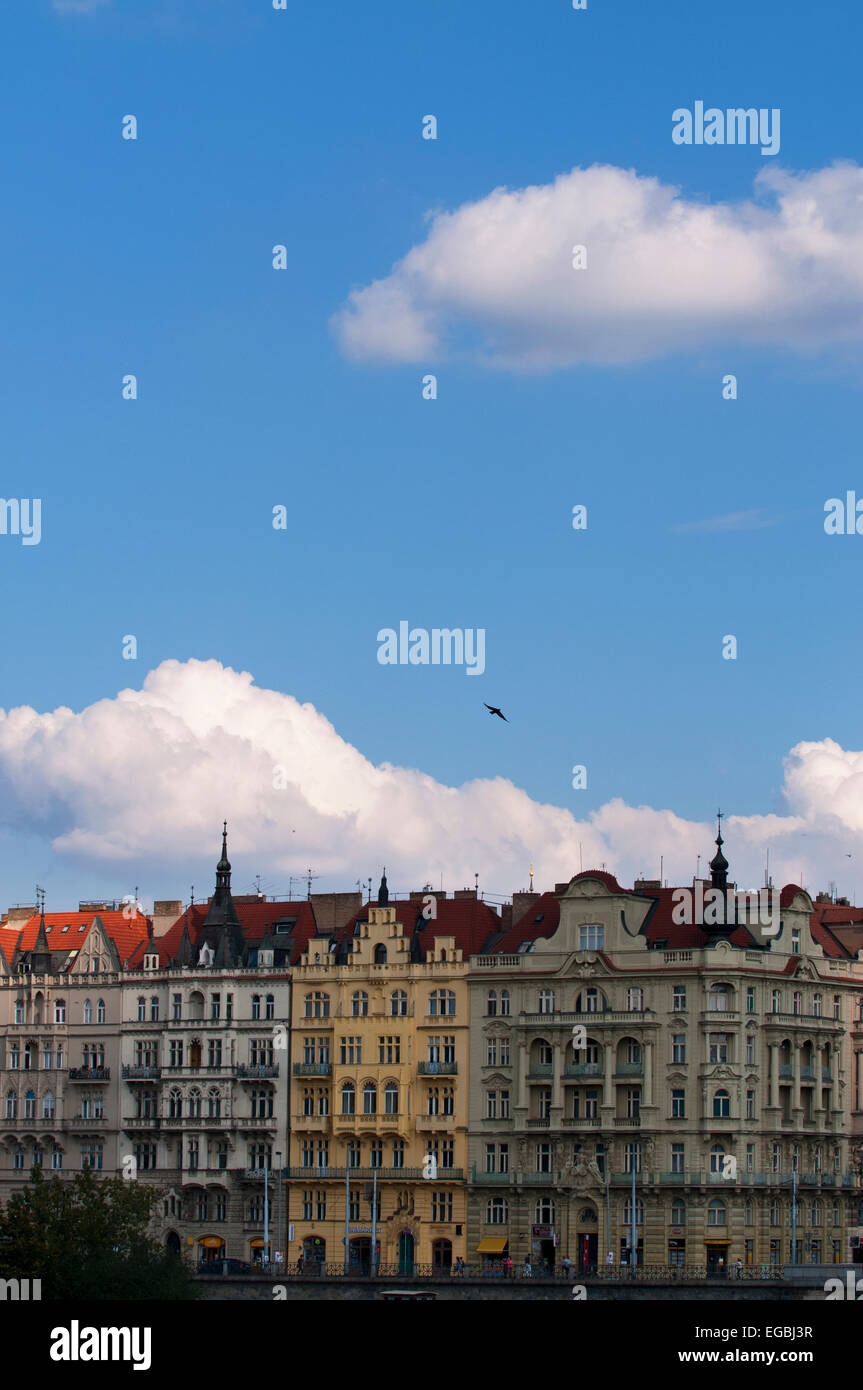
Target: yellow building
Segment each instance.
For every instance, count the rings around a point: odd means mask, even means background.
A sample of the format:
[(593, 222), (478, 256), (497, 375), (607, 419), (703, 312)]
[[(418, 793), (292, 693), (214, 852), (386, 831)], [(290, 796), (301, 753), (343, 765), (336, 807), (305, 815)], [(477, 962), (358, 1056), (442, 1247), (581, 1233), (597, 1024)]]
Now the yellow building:
[(385, 875), (375, 904), (369, 903), (341, 931), (311, 939), (294, 972), (292, 997), (289, 1204), (289, 1261), (344, 1266), (346, 1238), (350, 1261), (357, 1270), (368, 1270), (375, 1240), (379, 1265), (401, 1269), (448, 1268), (466, 1255), (466, 1204), (469, 998), (466, 980), (471, 942), (497, 920), (494, 913), (466, 892), (450, 900), (432, 893), (390, 906)]

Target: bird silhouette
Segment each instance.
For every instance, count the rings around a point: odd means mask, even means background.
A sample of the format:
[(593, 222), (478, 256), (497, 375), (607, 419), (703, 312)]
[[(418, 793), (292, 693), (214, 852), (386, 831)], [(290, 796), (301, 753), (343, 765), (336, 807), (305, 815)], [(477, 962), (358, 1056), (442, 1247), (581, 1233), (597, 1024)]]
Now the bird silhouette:
[(495, 707), (490, 706), (485, 702), (483, 702), (485, 706), (491, 714), (499, 717), (505, 722), (509, 722), (500, 709)]

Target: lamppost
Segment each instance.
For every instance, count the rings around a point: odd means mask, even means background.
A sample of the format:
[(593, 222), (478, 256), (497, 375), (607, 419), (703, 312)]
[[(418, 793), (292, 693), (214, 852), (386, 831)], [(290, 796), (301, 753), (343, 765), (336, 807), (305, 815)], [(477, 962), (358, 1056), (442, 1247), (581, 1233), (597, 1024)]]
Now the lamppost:
[(264, 1176), (265, 1191), (264, 1196), (264, 1247), (263, 1256), (265, 1269), (269, 1264), (270, 1247), (269, 1236), (269, 1208), (268, 1185), (269, 1161), (269, 1153), (265, 1153)]
[(276, 1249), (277, 1256), (280, 1255), (284, 1256), (282, 1245), (282, 1190), (283, 1186), (282, 1163), (282, 1151), (276, 1151), (277, 1166), (278, 1172), (278, 1195), (277, 1216)]

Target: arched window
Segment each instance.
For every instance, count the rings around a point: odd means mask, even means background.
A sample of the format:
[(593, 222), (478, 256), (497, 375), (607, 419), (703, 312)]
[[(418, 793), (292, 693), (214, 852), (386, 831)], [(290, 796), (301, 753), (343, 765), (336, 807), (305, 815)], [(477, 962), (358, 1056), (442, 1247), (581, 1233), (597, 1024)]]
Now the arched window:
[(104, 1023), (106, 1015), (105, 1012), (105, 1003), (103, 999), (98, 999), (97, 1004), (96, 1019), (97, 1023)]
[(193, 1088), (189, 1094), (189, 1116), (193, 1118), (201, 1118), (201, 1093), (197, 1088)]
[(590, 987), (578, 995), (576, 1002), (576, 1013), (594, 1013), (606, 1011), (606, 1004), (604, 997), (596, 987)]
[(5, 1119), (13, 1119), (16, 1117), (17, 1105), (17, 1099), (16, 1094), (12, 1089), (6, 1094), (5, 1115)]
[(708, 1206), (708, 1226), (726, 1226), (726, 1204), (720, 1199), (716, 1198), (711, 1200)]
[(725, 1089), (719, 1089), (714, 1093), (713, 1104), (713, 1116), (719, 1118), (726, 1118), (730, 1117), (730, 1095)]
[(35, 1094), (32, 1090), (28, 1090), (25, 1095), (24, 1114), (24, 1119), (34, 1119), (36, 1116), (36, 1099)]
[(150, 1002), (150, 1021), (158, 1021), (159, 1017), (159, 1000), (158, 996), (152, 996)]
[(731, 1008), (731, 993), (730, 986), (723, 981), (712, 985), (709, 991), (709, 1011), (724, 1012)]
[(408, 1007), (407, 994), (405, 990), (394, 990), (390, 996), (390, 1016), (395, 1017), (403, 1017), (407, 1016)]
[(375, 946), (374, 955), (374, 963), (381, 965), (387, 963), (387, 947), (382, 943), (380, 943)]
[(29, 1040), (25, 1045), (23, 1058), (25, 1070), (36, 1070), (37, 1056), (36, 1044)]
[(351, 1002), (353, 1017), (366, 1017), (368, 1014), (368, 995), (364, 990), (353, 991)]
[(671, 1224), (677, 1226), (683, 1226), (686, 1222), (686, 1205), (684, 1199), (678, 1198), (672, 1203), (671, 1214)]
[(366, 1082), (363, 1086), (363, 1115), (375, 1115), (377, 1112), (377, 1085), (373, 1082)]
[(537, 1200), (535, 1208), (535, 1218), (536, 1224), (543, 1225), (553, 1225), (555, 1221), (555, 1203), (550, 1197), (542, 1196)]
[(489, 990), (487, 996), (487, 1009), (486, 1011), (488, 1016), (496, 1016), (497, 1012), (497, 994), (496, 990)]
[(781, 1013), (781, 994), (778, 989), (774, 989), (771, 994), (771, 1011), (774, 1013)]
[(208, 1117), (212, 1118), (216, 1118), (220, 1117), (221, 1111), (221, 1098), (218, 1088), (213, 1087), (209, 1089), (207, 1098), (208, 1104)]
[(353, 1081), (347, 1081), (343, 1083), (341, 1090), (341, 1111), (342, 1115), (355, 1115), (355, 1087)]
[(385, 1087), (384, 1095), (385, 1101), (385, 1114), (390, 1115), (397, 1115), (399, 1112), (399, 1089), (397, 1083), (393, 1082), (388, 1082)]
[[(253, 994), (251, 1003), (252, 1011), (251, 1016), (253, 1021), (261, 1019), (261, 996), (258, 994)], [(312, 997), (309, 995), (305, 997), (307, 1001)], [(310, 1016), (307, 1011), (306, 1017)]]
[(92, 1021), (92, 1004), (89, 999), (85, 1001), (83, 1011), (83, 1022), (89, 1025)]
[(42, 1119), (52, 1120), (54, 1118), (55, 1106), (55, 1102), (53, 1093), (49, 1091), (44, 1094), (42, 1102)]
[(510, 992), (507, 990), (502, 990), (500, 994), (500, 1012), (501, 1016), (510, 1016)]
[(180, 1089), (175, 1087), (170, 1090), (169, 1097), (169, 1118), (174, 1119), (182, 1118), (182, 1095)]
[(504, 1197), (496, 1196), (488, 1200), (487, 1207), (486, 1220), (488, 1224), (499, 1225), (508, 1223), (509, 1218), (508, 1201)]
[(146, 1021), (146, 1000), (144, 996), (139, 996), (137, 999), (137, 1021)]
[(25, 1020), (24, 1007), (24, 1001), (20, 999), (15, 1002), (15, 1011), (14, 1020), (15, 1024), (23, 1024)]
[(56, 1000), (54, 1003), (54, 1024), (64, 1024), (66, 1020), (66, 1005), (65, 1000)]
[(265, 998), (265, 1017), (268, 1021), (274, 1019), (274, 995), (268, 993)]
[(721, 1174), (723, 1171), (725, 1155), (725, 1151), (722, 1145), (718, 1143), (711, 1147), (709, 1156), (710, 1172), (716, 1174)]

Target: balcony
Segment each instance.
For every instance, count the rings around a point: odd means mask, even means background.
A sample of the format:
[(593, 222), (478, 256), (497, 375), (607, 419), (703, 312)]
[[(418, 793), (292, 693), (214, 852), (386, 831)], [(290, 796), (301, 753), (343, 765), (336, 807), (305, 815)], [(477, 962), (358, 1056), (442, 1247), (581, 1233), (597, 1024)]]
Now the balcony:
[(585, 1024), (589, 1029), (607, 1024), (657, 1022), (656, 1017), (649, 1011), (643, 1010), (610, 1010), (578, 1013), (574, 1012), (565, 1012), (520, 1014), (512, 1018), (513, 1025), (534, 1026), (541, 1024), (551, 1027), (562, 1027), (577, 1023)]
[(332, 1064), (329, 1062), (324, 1062), (306, 1063), (293, 1063), (293, 1075), (298, 1077), (305, 1076), (328, 1076), (332, 1074)]
[(160, 1080), (162, 1073), (162, 1068), (158, 1065), (122, 1065), (122, 1079), (128, 1081), (145, 1081)]
[(841, 1020), (832, 1018), (822, 1014), (771, 1012), (764, 1014), (764, 1021), (768, 1024), (789, 1024), (802, 1026), (811, 1030), (813, 1026), (825, 1028), (832, 1030), (841, 1030), (843, 1026)]
[(599, 1116), (583, 1117), (574, 1117), (564, 1117), (561, 1122), (562, 1127), (573, 1128), (592, 1128), (599, 1127), (601, 1123)]
[(102, 1066), (98, 1067), (91, 1067), (69, 1068), (68, 1077), (70, 1082), (102, 1083), (110, 1081), (110, 1068)]
[[(130, 1131), (155, 1131), (160, 1129), (162, 1120), (158, 1117), (149, 1117), (137, 1116), (124, 1118), (123, 1123), (123, 1129)], [(174, 1120), (166, 1123), (166, 1127), (177, 1127), (182, 1124), (182, 1120)]]
[(457, 1075), (458, 1071), (458, 1064), (454, 1061), (422, 1061), (418, 1063), (418, 1075), (425, 1075), (434, 1076), (443, 1075)]
[(455, 1125), (455, 1116), (439, 1115), (421, 1115), (416, 1117), (415, 1128), (417, 1133), (436, 1132), (449, 1132)]
[(549, 1128), (551, 1122), (549, 1117), (529, 1117), (527, 1120), (527, 1126), (531, 1128)]
[(640, 1116), (628, 1116), (626, 1117), (615, 1117), (614, 1122), (615, 1127), (624, 1127), (637, 1128), (641, 1126), (642, 1121)]
[(238, 1080), (248, 1080), (271, 1079), (277, 1078), (279, 1074), (279, 1063), (259, 1063), (243, 1064), (236, 1065), (236, 1076)]
[(600, 1063), (574, 1063), (565, 1065), (563, 1073), (564, 1078), (573, 1077), (602, 1077), (602, 1068)]
[(96, 1118), (87, 1118), (77, 1117), (62, 1121), (63, 1130), (75, 1132), (86, 1132), (92, 1130), (101, 1130), (107, 1128), (109, 1124), (108, 1119), (104, 1116)]
[(635, 1077), (642, 1077), (644, 1073), (643, 1062), (628, 1062), (626, 1063), (617, 1063), (614, 1075), (616, 1078)]
[(292, 1117), (292, 1127), (294, 1131), (320, 1133), (329, 1132), (329, 1128), (336, 1117), (316, 1115), (301, 1115)]
[(553, 1076), (553, 1063), (532, 1063), (527, 1074), (529, 1079), (550, 1078)]
[(513, 1175), (508, 1172), (482, 1172), (474, 1169), (470, 1181), (476, 1185), (510, 1185), (513, 1181)]
[[(424, 1179), (424, 1170), (420, 1168), (354, 1168), (334, 1167), (320, 1168), (310, 1167), (292, 1167), (285, 1170), (284, 1175), (289, 1179), (313, 1183), (326, 1180), (345, 1182), (346, 1172), (352, 1185), (357, 1182), (370, 1183), (376, 1173), (378, 1180), (409, 1181), (416, 1181)], [(464, 1181), (465, 1174), (463, 1169), (438, 1167), (435, 1182)], [(261, 1169), (261, 1180), (264, 1175)]]
[(279, 1123), (276, 1117), (272, 1116), (263, 1117), (257, 1116), (250, 1117), (246, 1116), (239, 1117), (231, 1116), (226, 1119), (225, 1123), (240, 1130), (257, 1129), (263, 1128), (269, 1130), (277, 1129)]

